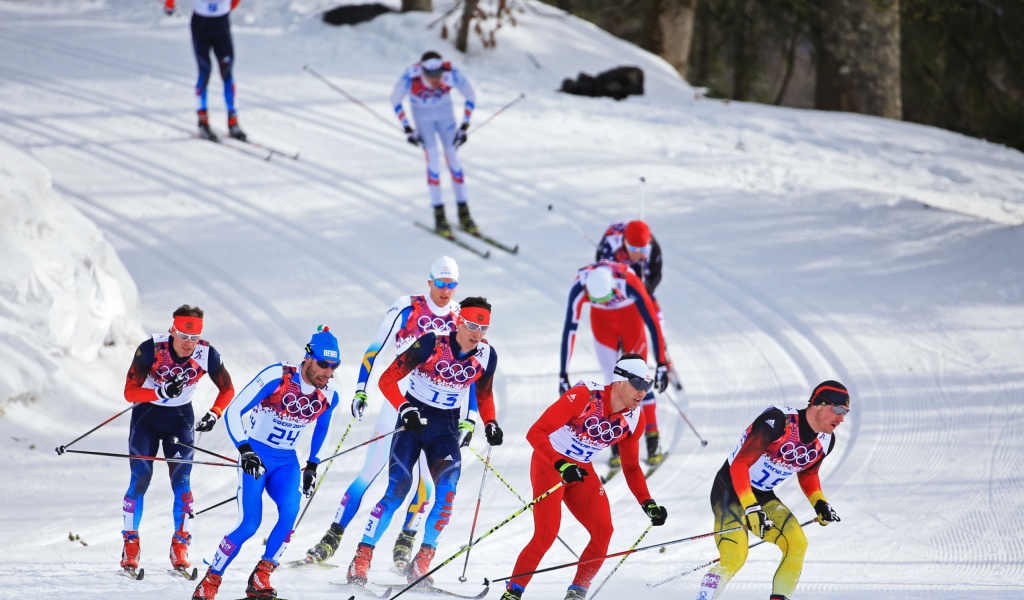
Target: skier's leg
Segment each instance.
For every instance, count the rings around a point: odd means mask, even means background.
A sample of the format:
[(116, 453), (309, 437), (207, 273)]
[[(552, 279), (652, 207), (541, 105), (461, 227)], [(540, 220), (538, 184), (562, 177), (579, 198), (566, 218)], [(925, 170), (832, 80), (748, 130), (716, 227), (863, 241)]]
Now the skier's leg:
[[(130, 459), (131, 479), (123, 500), (122, 510), (123, 520), (123, 534), (137, 531), (142, 517), (144, 505), (144, 496), (150, 484), (153, 472), (153, 460)], [(154, 407), (149, 404), (137, 404), (132, 411), (128, 443), (129, 455), (154, 456), (159, 448), (159, 432), (153, 427)]]
[(282, 457), (275, 462), (275, 467), (273, 471), (268, 471), (264, 476), (267, 480), (266, 487), (267, 493), (277, 506), (278, 512), (278, 520), (268, 536), (265, 550), (261, 558), (272, 562), (277, 565), (291, 538), (298, 515), (301, 496), (300, 487), (301, 476), (298, 460), (293, 451), (290, 456)]
[[(567, 488), (563, 486), (552, 493), (542, 501), (534, 505), (533, 510), (534, 531), (533, 536), (518, 556), (513, 573), (521, 573), (535, 570), (545, 554), (558, 536), (562, 511), (562, 501)], [(559, 473), (552, 465), (543, 460), (535, 453), (531, 461), (531, 480), (535, 497), (549, 489), (561, 480)], [(510, 579), (507, 588), (523, 590), (533, 577), (531, 575)]]
[[(238, 524), (234, 530), (224, 536), (219, 545), (211, 565), (211, 571), (217, 575), (222, 575), (226, 569), (234, 559), (242, 545), (258, 530), (262, 520), (262, 496), (268, 479), (266, 471), (258, 480), (238, 469), (239, 482), (236, 491), (236, 502), (239, 509)], [(266, 453), (260, 458), (265, 461), (270, 460)]]
[(807, 538), (798, 521), (787, 507), (780, 500), (771, 500), (762, 507), (775, 525), (765, 533), (765, 540), (777, 545), (782, 552), (782, 559), (773, 579), (773, 596), (777, 595), (792, 598), (800, 577), (807, 547)]
[(408, 431), (402, 431), (395, 434), (389, 461), (389, 481), (384, 496), (376, 503), (366, 527), (361, 543), (375, 547), (389, 524), (395, 511), (399, 508), (411, 488), (412, 469), (421, 450), (421, 439), (419, 435)]
[[(748, 555), (748, 538), (746, 530), (742, 529), (715, 537), (720, 554), (720, 562), (706, 572), (695, 600), (712, 600), (720, 595), (729, 581), (742, 567)], [(714, 517), (714, 530), (717, 531), (743, 526), (742, 508), (734, 494), (731, 484), (716, 477), (711, 491), (711, 504)]]
[(455, 413), (454, 425), (450, 423), (445, 424), (445, 431), (433, 437), (424, 450), (430, 474), (435, 486), (436, 497), (425, 523), (422, 545), (436, 548), (438, 538), (451, 519), (457, 486), (461, 473), (461, 456), (458, 441), (458, 411), (447, 411)]
[[(580, 556), (580, 561), (585, 561), (603, 556), (607, 553), (613, 530), (609, 502), (602, 489), (602, 485), (592, 465), (588, 463), (584, 466), (589, 474), (583, 481), (569, 486), (563, 498), (568, 509), (587, 530), (590, 535), (590, 539)], [(572, 585), (586, 589), (590, 587), (591, 581), (603, 564), (603, 560), (594, 560), (578, 565)]]
[(447, 115), (439, 118), (437, 122), (437, 130), (452, 181), (456, 203), (461, 205), (467, 202), (463, 170), (454, 141), (455, 134), (458, 131), (453, 115)]
[(425, 154), (427, 170), (427, 182), (430, 201), (433, 207), (443, 207), (440, 189), (439, 161), (439, 151), (436, 138), (434, 120), (426, 116), (420, 115), (413, 109), (413, 119), (417, 130), (421, 137)]
[(212, 64), (210, 58), (211, 47), (206, 26), (207, 18), (193, 13), (191, 21), (191, 28), (193, 48), (198, 68), (198, 77), (195, 90), (198, 111), (202, 117), (206, 117), (207, 105), (207, 87), (212, 71)]

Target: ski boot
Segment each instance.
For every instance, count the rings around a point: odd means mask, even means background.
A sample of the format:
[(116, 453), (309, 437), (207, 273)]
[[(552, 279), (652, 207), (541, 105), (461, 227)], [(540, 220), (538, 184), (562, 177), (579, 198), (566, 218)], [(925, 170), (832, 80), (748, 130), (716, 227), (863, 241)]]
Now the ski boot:
[(449, 238), (453, 238), (452, 230), (446, 218), (445, 214), (444, 205), (434, 207), (435, 229), (438, 234)]
[[(416, 581), (430, 571), (430, 564), (434, 557), (435, 551), (434, 547), (423, 544), (413, 560), (409, 565), (407, 580), (410, 584)], [(434, 581), (432, 577), (426, 577), (419, 583), (432, 588)]]
[(271, 585), (270, 580), (270, 576), (277, 567), (274, 563), (265, 559), (261, 559), (257, 564), (249, 578), (246, 593), (246, 598), (272, 599), (277, 597), (277, 592)]
[(417, 532), (416, 530), (405, 530), (404, 528), (396, 539), (393, 551), (393, 559), (396, 569), (401, 573), (406, 573), (412, 556), (412, 550)]
[(516, 584), (509, 583), (506, 590), (499, 600), (521, 600), (524, 589)]
[(228, 133), (230, 137), (243, 142), (247, 142), (247, 136), (238, 124), (237, 114), (232, 113), (229, 117), (228, 122)]
[(661, 452), (659, 442), (660, 436), (658, 431), (650, 431), (645, 434), (645, 438), (647, 450), (647, 464), (652, 466), (660, 464), (666, 456)]
[(202, 139), (216, 142), (220, 141), (218, 137), (210, 128), (208, 121), (207, 110), (198, 110), (198, 136)]
[(468, 203), (458, 203), (457, 206), (460, 228), (468, 233), (475, 235), (479, 235), (479, 229), (470, 215)]
[(120, 564), (121, 568), (128, 574), (134, 578), (136, 575), (139, 564), (140, 550), (140, 539), (137, 531), (123, 531), (123, 544), (122, 558)]
[(575, 585), (570, 585), (567, 590), (564, 600), (585, 600), (587, 592), (587, 588)]
[(316, 563), (322, 563), (331, 558), (339, 546), (344, 531), (344, 527), (337, 523), (332, 523), (329, 529), (324, 535), (319, 543), (307, 551), (306, 556), (307, 562)]
[(191, 535), (183, 530), (177, 530), (172, 538), (170, 549), (170, 559), (173, 570), (186, 570), (190, 565), (188, 557), (188, 549), (191, 539)]
[(372, 559), (374, 547), (364, 543), (360, 543), (357, 547), (356, 553), (349, 566), (347, 573), (347, 581), (349, 584), (362, 586), (366, 585), (368, 578), (368, 572)]
[(214, 600), (222, 580), (222, 576), (212, 573), (212, 566), (197, 586), (192, 596), (192, 600)]

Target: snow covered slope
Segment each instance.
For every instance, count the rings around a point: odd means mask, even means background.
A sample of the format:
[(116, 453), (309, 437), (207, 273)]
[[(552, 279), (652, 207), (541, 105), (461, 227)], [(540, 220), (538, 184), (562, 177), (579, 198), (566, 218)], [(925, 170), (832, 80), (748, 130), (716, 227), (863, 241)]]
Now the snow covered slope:
[[(607, 224), (644, 214), (665, 251), (665, 279), (659, 291), (670, 347), (687, 389), (686, 414), (709, 443), (704, 449), (667, 402), (658, 403), (661, 429), (673, 457), (651, 480), (652, 494), (669, 509), (669, 523), (644, 539), (651, 544), (710, 531), (710, 480), (751, 418), (770, 404), (801, 404), (815, 382), (837, 377), (853, 390), (854, 408), (824, 469), (823, 484), (843, 523), (807, 531), (810, 543), (798, 598), (1010, 598), (1024, 592), (1024, 485), (1016, 466), (1024, 452), (1024, 233), (1024, 154), (941, 130), (856, 115), (802, 111), (700, 99), (665, 63), (555, 9), (531, 2), (489, 51), (474, 43), (463, 58), (429, 26), (448, 6), (438, 1), (434, 14), (388, 15), (355, 27), (329, 28), (318, 19), (330, 0), (245, 0), (233, 17), (241, 122), (255, 141), (301, 153), (300, 160), (264, 159), (192, 139), (194, 67), (186, 17), (163, 17), (158, 0), (0, 0), (0, 257), (0, 392), (35, 400), (0, 404), (2, 480), (9, 490), (0, 518), (5, 544), (0, 598), (188, 598), (194, 584), (163, 575), (171, 530), (169, 485), (158, 466), (142, 526), (144, 582), (117, 577), (121, 501), (129, 467), (116, 459), (55, 454), (51, 451), (123, 409), (123, 378), (136, 344), (149, 332), (166, 330), (172, 309), (187, 301), (207, 310), (207, 336), (222, 353), (238, 386), (271, 361), (297, 359), (314, 326), (325, 321), (340, 335), (345, 364), (336, 375), (349, 396), (360, 358), (388, 304), (400, 294), (425, 292), (428, 264), (444, 253), (458, 259), (462, 273), (459, 295), (485, 295), (495, 306), (491, 341), (500, 355), (499, 414), (508, 442), (494, 451), (494, 465), (523, 497), (530, 494), (524, 433), (557, 391), (558, 345), (569, 284)], [(485, 230), (522, 248), (517, 256), (497, 252), (486, 262), (412, 226), (429, 218), (421, 155), (398, 132), (302, 70), (307, 64), (390, 121), (387, 96), (403, 67), (435, 48), (466, 71), (478, 89), (477, 123), (523, 92), (527, 98), (474, 134), (461, 152), (474, 216)], [(696, 590), (699, 573), (650, 591), (642, 586), (716, 557), (712, 542), (705, 540), (632, 556), (600, 597), (689, 598)], [(461, 559), (436, 574), (446, 587), (475, 593), (482, 578), (506, 577), (533, 527), (525, 515), (473, 549), (465, 585), (457, 581)], [(647, 95), (618, 102), (557, 94), (562, 78), (638, 64), (647, 74)], [(284, 557), (296, 558), (319, 539), (362, 460), (336, 462)], [(450, 557), (468, 537), (482, 466), (467, 452), (455, 517), (437, 554)], [(725, 597), (766, 598), (779, 552), (768, 545), (754, 550)], [(289, 598), (335, 598), (344, 573), (280, 571), (273, 582)], [(608, 486), (617, 528), (611, 550), (628, 548), (648, 523), (620, 479)], [(192, 560), (209, 559), (237, 514), (224, 506), (194, 520)], [(235, 481), (198, 466), (192, 476), (197, 509), (232, 496)], [(502, 484), (489, 481), (479, 525), (489, 529), (522, 505)], [(221, 597), (237, 597), (261, 550), (259, 534), (227, 571)], [(80, 447), (121, 453), (126, 447), (127, 417), (79, 442)], [(564, 570), (535, 577), (529, 598), (560, 598), (572, 575)], [(598, 366), (584, 324), (570, 373), (593, 376)], [(94, 232), (64, 202), (93, 222), (130, 273), (138, 295)], [(779, 492), (802, 519), (813, 514), (794, 484)], [(566, 514), (561, 535), (580, 551), (586, 533)], [(27, 273), (46, 273), (54, 285), (18, 295)], [(232, 450), (220, 426), (200, 442), (217, 453)], [(225, 128), (217, 75), (211, 83), (212, 122)], [(348, 534), (333, 562), (346, 565), (360, 538)], [(557, 543), (541, 566), (572, 560)], [(96, 280), (69, 288), (73, 265)], [(373, 420), (353, 426), (350, 440), (367, 439)], [(198, 409), (213, 401), (213, 385), (203, 385)], [(367, 495), (366, 509), (384, 490), (380, 480)], [(264, 530), (276, 514), (267, 502)], [(389, 578), (381, 559), (372, 572)], [(349, 423), (340, 410), (336, 432)]]

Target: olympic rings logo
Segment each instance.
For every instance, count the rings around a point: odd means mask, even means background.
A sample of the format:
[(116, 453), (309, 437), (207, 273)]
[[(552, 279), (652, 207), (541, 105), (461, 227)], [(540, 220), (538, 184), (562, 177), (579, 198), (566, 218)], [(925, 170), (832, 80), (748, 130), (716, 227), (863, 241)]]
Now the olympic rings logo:
[(283, 396), (282, 401), (285, 408), (289, 413), (299, 415), (305, 418), (311, 418), (320, 412), (323, 407), (323, 402), (318, 398), (310, 398), (302, 395), (296, 396), (294, 393), (290, 392)]
[(448, 361), (439, 361), (435, 367), (438, 374), (441, 378), (454, 381), (457, 383), (465, 383), (475, 377), (477, 373), (476, 367), (472, 365), (463, 365), (459, 363), (451, 363)]
[(198, 377), (199, 373), (197, 369), (190, 367), (186, 369), (179, 366), (171, 367), (165, 365), (156, 370), (156, 375), (163, 381), (169, 381), (183, 372), (186, 376), (186, 382), (193, 381)]
[(450, 319), (441, 317), (431, 317), (427, 315), (423, 315), (418, 319), (417, 324), (420, 329), (424, 331), (449, 332), (455, 330), (454, 325), (454, 321)]
[(818, 458), (819, 452), (816, 448), (809, 448), (805, 446), (798, 446), (793, 442), (787, 442), (781, 446), (779, 451), (786, 462), (802, 467), (812, 463)]
[(604, 442), (609, 443), (618, 438), (625, 432), (624, 428), (619, 424), (601, 419), (595, 416), (591, 416), (585, 420), (584, 425), (588, 434), (591, 438), (598, 439)]

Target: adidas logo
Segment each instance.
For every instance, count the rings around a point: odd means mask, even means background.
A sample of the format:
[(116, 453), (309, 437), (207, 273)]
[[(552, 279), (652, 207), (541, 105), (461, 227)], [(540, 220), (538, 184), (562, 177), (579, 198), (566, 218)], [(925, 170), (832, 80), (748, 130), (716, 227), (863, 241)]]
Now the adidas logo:
[(771, 427), (775, 427), (775, 423), (774, 419), (770, 419), (765, 422)]
[(443, 459), (445, 461), (453, 462), (454, 460), (452, 456), (450, 454)]

